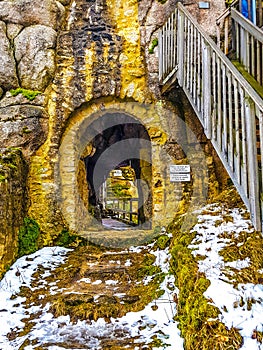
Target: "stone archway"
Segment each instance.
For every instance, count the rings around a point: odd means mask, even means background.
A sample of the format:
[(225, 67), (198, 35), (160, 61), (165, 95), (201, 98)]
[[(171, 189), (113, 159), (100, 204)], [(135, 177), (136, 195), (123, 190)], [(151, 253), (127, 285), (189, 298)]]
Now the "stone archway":
[[(151, 225), (151, 229), (145, 226), (140, 230), (133, 230), (129, 233), (131, 240), (135, 235), (143, 238), (138, 243), (157, 233), (173, 220), (175, 213), (179, 210), (183, 199), (182, 194), (185, 185), (181, 183), (174, 183), (170, 181), (169, 167), (173, 164), (180, 164), (181, 160), (174, 157), (174, 153), (169, 151), (176, 139), (176, 144), (181, 145), (187, 157), (184, 161), (188, 161), (191, 166), (193, 176), (192, 181), (191, 207), (195, 208), (199, 203), (203, 202), (206, 195), (206, 163), (204, 153), (198, 145), (196, 137), (178, 115), (164, 108), (160, 105), (147, 105), (134, 102), (125, 102), (118, 100), (105, 99), (88, 104), (84, 104), (70, 115), (62, 137), (48, 140), (33, 160), (30, 175), (30, 182), (31, 200), (30, 215), (40, 223), (42, 230), (50, 235), (56, 235), (58, 231), (56, 227), (56, 218), (59, 214), (64, 225), (72, 231), (91, 239), (96, 236), (95, 242), (106, 244), (115, 233), (110, 232), (106, 235), (97, 221), (88, 211), (89, 200), (87, 190), (80, 183), (80, 179), (85, 177), (86, 169), (82, 160), (86, 150), (89, 154), (89, 143), (99, 133), (92, 128), (93, 122), (107, 115), (108, 129), (117, 123), (111, 115), (122, 114), (141, 125), (143, 125), (149, 137), (140, 141), (150, 144), (140, 149), (140, 169), (143, 174), (142, 178), (146, 179), (150, 167), (151, 181), (151, 204), (150, 213), (146, 213)], [(116, 245), (119, 241), (120, 235), (115, 234)], [(149, 160), (148, 149), (151, 149), (151, 164)], [(51, 150), (54, 156), (51, 160), (48, 155)], [(125, 139), (114, 144), (121, 146)], [(147, 181), (141, 184), (147, 186)], [(101, 240), (96, 239), (100, 236)]]
[[(134, 172), (134, 182), (137, 189), (138, 222), (137, 227), (151, 228), (152, 206), (152, 188), (151, 145), (150, 138), (146, 129), (139, 121), (126, 113), (114, 112), (107, 112), (89, 125), (87, 130), (83, 130), (82, 139), (84, 144), (88, 141), (80, 158), (80, 163), (78, 167), (78, 187), (84, 204), (96, 219), (100, 221), (101, 217), (101, 213), (99, 208), (106, 209), (101, 196), (102, 189), (111, 171), (118, 169), (128, 170), (124, 167), (130, 167)], [(121, 193), (114, 198), (121, 200)], [(127, 184), (128, 180), (124, 182)]]

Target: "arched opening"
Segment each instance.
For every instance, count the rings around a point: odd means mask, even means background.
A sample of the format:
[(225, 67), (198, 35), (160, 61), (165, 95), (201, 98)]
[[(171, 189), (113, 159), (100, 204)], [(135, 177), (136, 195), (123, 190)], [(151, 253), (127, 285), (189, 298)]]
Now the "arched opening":
[[(106, 113), (91, 123), (88, 127), (89, 141), (81, 155), (81, 159), (85, 166), (87, 190), (87, 204), (89, 212), (105, 227), (114, 229), (137, 228), (151, 229), (152, 205), (152, 198), (151, 187), (152, 177), (151, 142), (147, 131), (144, 126), (134, 118), (124, 113)], [(116, 224), (116, 220), (124, 225)]]

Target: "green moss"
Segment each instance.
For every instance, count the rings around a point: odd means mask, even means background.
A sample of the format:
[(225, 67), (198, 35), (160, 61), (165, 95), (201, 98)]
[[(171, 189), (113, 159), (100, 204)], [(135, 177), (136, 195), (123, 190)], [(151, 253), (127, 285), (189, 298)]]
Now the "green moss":
[(7, 179), (6, 175), (0, 174), (0, 183), (3, 182), (5, 182), (6, 178)]
[(233, 60), (232, 61), (232, 62), (235, 66), (241, 73), (244, 77), (259, 95), (263, 98), (263, 89), (262, 85), (259, 84), (253, 76), (249, 74), (245, 68), (240, 62)]
[(38, 238), (40, 233), (40, 229), (39, 226), (36, 221), (30, 218), (26, 217), (25, 219), (24, 217), (24, 225), (20, 228), (18, 238), (18, 255), (19, 257), (33, 253), (38, 250)]
[(18, 89), (11, 89), (10, 92), (12, 96), (16, 96), (21, 93), (24, 97), (31, 101), (35, 99), (37, 95), (41, 94), (41, 92), (39, 91), (29, 90), (21, 88), (16, 88)]
[(152, 41), (148, 51), (150, 53), (148, 54), (153, 54), (154, 52), (155, 47), (158, 46), (158, 39), (156, 38), (155, 37)]
[(54, 242), (54, 246), (55, 245), (66, 247), (75, 247), (80, 246), (87, 245), (87, 241), (84, 238), (77, 235), (73, 234), (67, 230), (62, 230), (61, 232)]
[(29, 128), (25, 126), (24, 128), (23, 126), (22, 132), (26, 134), (28, 134), (32, 132), (32, 130), (28, 129)]
[(114, 192), (115, 196), (120, 198), (127, 197), (127, 198), (132, 196), (126, 191), (130, 189), (131, 185), (126, 183), (126, 184), (117, 183), (117, 184), (112, 185), (112, 191)]
[(168, 247), (171, 240), (167, 235), (162, 235), (158, 237), (156, 243), (155, 242), (154, 248), (158, 248), (162, 250), (163, 250), (167, 247)]
[(212, 349), (216, 350), (223, 349), (239, 349), (242, 343), (242, 338), (238, 331), (234, 328), (228, 329), (218, 320), (219, 310), (214, 306), (210, 304), (203, 294), (207, 289), (210, 283), (206, 278), (204, 274), (198, 271), (198, 264), (191, 252), (188, 246), (192, 241), (195, 236), (196, 232), (181, 232), (180, 229), (181, 218), (177, 218), (170, 227), (174, 234), (171, 252), (172, 257), (171, 262), (171, 269), (175, 276), (177, 285), (180, 291), (178, 301), (176, 320), (179, 322), (179, 328), (185, 341), (184, 346), (186, 350), (198, 349), (203, 350)]

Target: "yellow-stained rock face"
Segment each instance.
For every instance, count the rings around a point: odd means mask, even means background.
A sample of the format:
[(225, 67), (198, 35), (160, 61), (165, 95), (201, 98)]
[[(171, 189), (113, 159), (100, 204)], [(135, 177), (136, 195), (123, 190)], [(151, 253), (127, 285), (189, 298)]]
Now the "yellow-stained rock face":
[[(85, 181), (85, 167), (81, 160), (93, 152), (89, 147), (93, 137), (103, 130), (92, 130), (92, 123), (107, 115), (122, 114), (125, 122), (125, 116), (129, 116), (144, 126), (149, 142), (140, 149), (140, 163), (142, 182), (141, 187), (146, 199), (144, 214), (153, 230), (166, 225), (173, 219), (175, 212), (180, 211), (185, 200), (184, 191), (193, 193), (193, 208), (204, 202), (207, 184), (207, 167), (204, 154), (201, 149), (197, 152), (196, 145), (198, 141), (182, 119), (182, 113), (175, 107), (173, 112), (161, 102), (154, 101), (148, 88), (147, 71), (144, 54), (141, 43), (141, 31), (142, 25), (137, 0), (108, 0), (95, 3), (77, 0), (69, 10), (65, 27), (58, 37), (57, 60), (57, 72), (49, 93), (49, 101), (47, 105), (49, 120), (49, 132), (45, 143), (36, 153), (31, 162), (28, 182), (30, 201), (29, 215), (39, 223), (43, 233), (43, 243), (48, 244), (66, 227), (73, 231), (85, 233), (102, 229), (89, 211), (87, 183)], [(170, 166), (176, 164), (191, 164), (191, 179), (189, 188), (180, 182), (170, 182)]]
[(142, 102), (149, 101), (149, 96), (147, 97), (148, 89), (146, 79), (146, 68), (144, 62), (144, 58), (142, 54), (140, 32), (140, 28), (138, 16), (138, 1), (132, 0), (125, 1), (115, 0), (106, 0), (110, 16), (116, 26), (116, 32), (122, 39), (122, 51), (120, 55), (121, 73), (121, 83), (120, 96), (121, 98), (132, 97), (135, 101)]

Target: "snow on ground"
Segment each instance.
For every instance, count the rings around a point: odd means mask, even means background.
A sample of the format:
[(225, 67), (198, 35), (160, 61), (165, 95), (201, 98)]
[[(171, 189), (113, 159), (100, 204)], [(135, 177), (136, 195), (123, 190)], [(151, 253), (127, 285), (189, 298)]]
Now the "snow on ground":
[[(111, 322), (106, 322), (103, 318), (93, 322), (79, 321), (75, 324), (71, 323), (69, 316), (61, 316), (56, 318), (49, 311), (50, 304), (45, 305), (40, 311), (40, 306), (32, 305), (28, 308), (25, 307), (25, 298), (15, 296), (24, 285), (32, 290), (46, 286), (47, 282), (43, 278), (41, 286), (31, 287), (32, 276), (40, 266), (45, 269), (44, 276), (48, 276), (50, 271), (67, 259), (68, 249), (57, 247), (46, 247), (35, 253), (21, 258), (17, 261), (6, 274), (0, 284), (0, 349), (9, 350), (18, 349), (26, 338), (33, 340), (38, 339), (37, 345), (26, 345), (25, 350), (30, 350), (48, 342), (57, 344), (48, 346), (48, 350), (61, 350), (65, 349), (62, 344), (73, 339), (77, 341), (84, 342), (88, 349), (101, 349), (100, 342), (103, 337), (115, 339), (119, 337), (125, 338), (136, 337), (138, 344), (135, 350), (140, 348), (141, 344), (146, 344), (152, 341), (153, 335), (168, 345), (162, 348), (174, 350), (183, 350), (183, 340), (173, 318), (176, 312), (175, 304), (172, 300), (172, 292), (177, 294), (180, 292), (174, 286), (174, 277), (169, 274), (169, 254), (168, 249), (155, 251), (151, 250), (153, 245), (148, 245), (149, 251), (156, 256), (155, 264), (159, 266), (166, 275), (160, 287), (165, 292), (160, 298), (146, 305), (144, 309), (138, 312), (130, 312), (121, 318), (111, 319)], [(189, 248), (193, 249), (192, 254), (199, 257), (201, 255), (204, 259), (198, 261), (200, 272), (204, 273), (211, 283), (204, 295), (220, 310), (219, 320), (229, 327), (233, 326), (239, 329), (244, 341), (243, 350), (263, 350), (263, 345), (252, 338), (253, 330), (263, 331), (263, 284), (239, 283), (234, 289), (233, 284), (223, 272), (232, 268), (239, 270), (249, 266), (250, 258), (233, 262), (225, 262), (219, 252), (230, 243), (227, 233), (238, 236), (241, 231), (251, 232), (251, 222), (242, 217), (243, 211), (239, 209), (229, 210), (227, 214), (233, 219), (225, 221), (222, 214), (223, 209), (214, 205), (206, 206), (205, 211), (199, 211), (198, 222), (192, 229), (196, 235)], [(12, 338), (12, 332), (23, 329), (25, 324), (23, 320), (38, 312), (37, 322), (27, 335), (16, 338)], [(59, 292), (55, 282), (49, 284), (49, 293), (53, 295)], [(105, 285), (114, 287), (119, 281), (108, 278)], [(143, 251), (143, 247), (131, 247), (128, 251), (134, 253)], [(78, 282), (93, 283), (89, 278), (83, 278)], [(130, 266), (132, 263), (130, 259), (126, 261), (125, 266)], [(143, 283), (148, 284), (151, 277), (147, 277)], [(248, 308), (248, 300), (255, 301)], [(102, 284), (99, 279), (92, 284)]]
[[(205, 256), (205, 259), (199, 261), (199, 270), (204, 273), (211, 283), (204, 295), (220, 310), (219, 320), (229, 328), (232, 326), (239, 329), (244, 341), (241, 350), (256, 350), (263, 349), (263, 344), (260, 344), (256, 339), (252, 339), (253, 330), (263, 332), (263, 285), (250, 283), (244, 284), (238, 284), (236, 289), (223, 272), (228, 267), (233, 267), (236, 269), (241, 269), (249, 266), (250, 262), (248, 258), (231, 262), (225, 263), (223, 257), (218, 254), (229, 242), (226, 233), (235, 233), (236, 237), (242, 231), (252, 232), (251, 224), (250, 220), (244, 219), (242, 215), (244, 211), (240, 209), (229, 210), (227, 214), (231, 216), (232, 220), (225, 222), (222, 218), (222, 208), (213, 205), (205, 207), (205, 214), (201, 213), (198, 217), (198, 223), (193, 227), (192, 231), (196, 232), (196, 236), (189, 248), (194, 249), (192, 253), (195, 256), (200, 255)], [(250, 299), (255, 301), (249, 308), (246, 301)], [(245, 301), (244, 305), (240, 304), (241, 299)], [(222, 232), (226, 238), (222, 238)]]
[[(24, 348), (30, 350), (36, 348), (40, 345), (50, 343), (57, 344), (48, 347), (49, 350), (64, 350), (62, 343), (73, 339), (78, 342), (84, 343), (87, 349), (101, 349), (100, 341), (103, 337), (115, 339), (120, 336), (125, 338), (136, 337), (135, 343), (139, 343), (135, 350), (140, 348), (141, 344), (151, 343), (153, 336), (162, 341), (166, 349), (183, 350), (183, 341), (177, 328), (177, 324), (173, 319), (176, 312), (175, 304), (172, 300), (170, 287), (174, 288), (173, 293), (178, 292), (174, 285), (174, 277), (168, 274), (169, 264), (168, 260), (169, 256), (168, 250), (154, 252), (157, 258), (155, 264), (161, 267), (166, 276), (160, 287), (165, 292), (161, 297), (147, 305), (139, 312), (129, 312), (124, 317), (113, 319), (107, 323), (103, 318), (93, 322), (79, 321), (75, 324), (71, 323), (69, 316), (61, 316), (56, 318), (49, 311), (50, 304), (45, 305), (41, 310), (39, 306), (34, 305), (26, 309), (24, 303), (26, 298), (14, 297), (19, 291), (22, 286), (27, 286), (33, 291), (31, 284), (33, 274), (40, 266), (47, 270), (44, 276), (48, 276), (50, 269), (56, 267), (65, 260), (68, 249), (56, 247), (46, 247), (35, 253), (18, 259), (5, 276), (0, 285), (0, 322), (2, 326), (0, 330), (0, 349), (8, 350), (20, 348), (25, 339), (38, 340), (36, 345), (29, 345)], [(12, 332), (22, 331), (25, 325), (23, 319), (40, 312), (37, 322), (27, 335), (12, 339)], [(57, 292), (55, 283), (51, 283), (52, 296)], [(106, 285), (113, 285), (119, 282), (112, 280), (107, 280)], [(130, 249), (136, 252), (142, 248), (137, 247)], [(43, 280), (42, 286), (34, 288), (43, 287), (47, 281)], [(93, 284), (101, 284), (100, 279)], [(126, 264), (130, 265), (131, 261), (127, 260)], [(91, 283), (88, 279), (84, 282)]]

